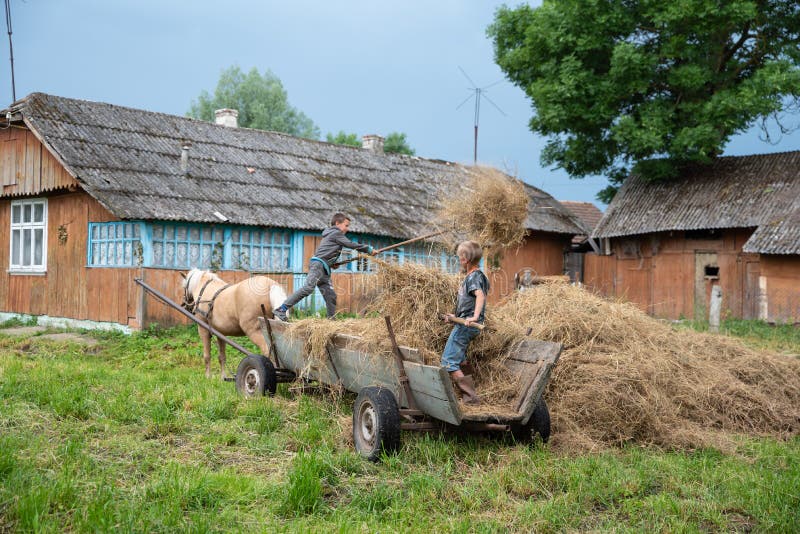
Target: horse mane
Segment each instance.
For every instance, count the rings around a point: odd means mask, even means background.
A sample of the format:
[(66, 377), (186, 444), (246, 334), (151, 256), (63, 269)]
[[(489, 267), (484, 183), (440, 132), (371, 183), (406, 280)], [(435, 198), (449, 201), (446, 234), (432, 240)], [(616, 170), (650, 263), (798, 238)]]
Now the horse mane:
[(212, 280), (224, 282), (216, 273), (208, 270), (202, 270), (195, 267), (188, 272), (182, 284), (185, 290), (194, 295), (194, 293), (198, 283), (206, 276), (210, 276)]

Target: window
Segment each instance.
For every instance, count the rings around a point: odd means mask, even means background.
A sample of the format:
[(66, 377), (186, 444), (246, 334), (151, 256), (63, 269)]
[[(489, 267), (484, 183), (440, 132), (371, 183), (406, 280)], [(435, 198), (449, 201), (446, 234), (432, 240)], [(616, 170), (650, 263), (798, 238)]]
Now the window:
[(44, 198), (39, 200), (12, 201), (11, 208), (10, 271), (15, 272), (46, 272), (47, 216), (47, 202)]
[(154, 267), (183, 268), (196, 267), (206, 269), (220, 269), (226, 267), (223, 263), (224, 241), (224, 233), (222, 228), (214, 227), (203, 227), (184, 224), (154, 224), (152, 241), (153, 253), (153, 258), (152, 262)]
[(103, 223), (89, 223), (89, 233), (90, 239), (88, 265), (93, 266), (108, 266), (127, 267), (138, 266), (142, 264), (142, 254), (141, 231), (140, 223), (120, 222), (107, 222)]
[(291, 252), (290, 233), (288, 232), (261, 230), (256, 229), (236, 228), (231, 231), (231, 264), (233, 268), (251, 271), (268, 272), (281, 272), (288, 271)]

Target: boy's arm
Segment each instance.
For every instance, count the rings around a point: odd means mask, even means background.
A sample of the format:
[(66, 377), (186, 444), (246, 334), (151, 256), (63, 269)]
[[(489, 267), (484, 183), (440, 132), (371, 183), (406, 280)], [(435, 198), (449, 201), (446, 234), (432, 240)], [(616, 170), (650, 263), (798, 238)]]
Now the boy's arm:
[(486, 297), (482, 289), (476, 289), (474, 292), (476, 298), (475, 309), (473, 316), (465, 319), (465, 326), (469, 326), (469, 323), (477, 323), (484, 306)]
[(335, 242), (339, 245), (348, 248), (363, 252), (372, 253), (374, 248), (371, 245), (359, 243), (350, 240), (346, 238), (344, 234), (338, 233), (340, 234), (336, 235)]

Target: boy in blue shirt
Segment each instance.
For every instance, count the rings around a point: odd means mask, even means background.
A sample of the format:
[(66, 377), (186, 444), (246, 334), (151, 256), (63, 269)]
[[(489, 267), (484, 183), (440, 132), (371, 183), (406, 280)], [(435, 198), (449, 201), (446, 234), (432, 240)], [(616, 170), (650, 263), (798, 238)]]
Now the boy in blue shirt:
[(462, 398), (466, 404), (479, 404), (480, 400), (476, 392), (473, 380), (471, 375), (465, 375), (461, 369), (461, 365), (465, 360), (468, 345), (481, 331), (472, 324), (483, 324), (486, 299), (489, 289), (489, 282), (487, 277), (479, 268), (479, 263), (482, 256), (482, 250), (479, 244), (473, 241), (465, 241), (457, 246), (457, 253), (462, 271), (467, 274), (459, 288), (455, 314), (449, 314), (444, 317), (446, 322), (455, 317), (464, 319), (465, 325), (455, 324), (444, 349), (441, 361), (442, 367), (449, 372), (453, 381), (463, 393)]
[(319, 288), (326, 303), (327, 317), (331, 318), (335, 315), (336, 309), (337, 297), (330, 279), (332, 265), (340, 255), (342, 248), (349, 248), (375, 255), (376, 253), (372, 246), (351, 241), (344, 236), (350, 228), (350, 218), (342, 213), (335, 213), (332, 218), (330, 227), (324, 230), (322, 234), (322, 240), (310, 260), (309, 270), (305, 285), (297, 290), (280, 306), (273, 310), (274, 316), (282, 321), (286, 321), (289, 308), (313, 292), (315, 287)]

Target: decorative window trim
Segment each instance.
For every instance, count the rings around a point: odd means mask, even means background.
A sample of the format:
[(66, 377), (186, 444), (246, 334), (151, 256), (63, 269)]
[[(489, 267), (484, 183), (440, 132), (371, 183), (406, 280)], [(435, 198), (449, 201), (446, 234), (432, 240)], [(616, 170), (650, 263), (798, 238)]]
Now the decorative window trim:
[(143, 265), (143, 248), (142, 239), (143, 231), (142, 224), (138, 222), (120, 221), (111, 222), (89, 222), (87, 253), (87, 266), (92, 267), (135, 267)]
[[(15, 200), (11, 202), (11, 211), (9, 219), (10, 234), (9, 243), (9, 273), (24, 274), (44, 274), (47, 270), (47, 237), (48, 215), (48, 203), (46, 197), (37, 199)], [(25, 256), (24, 241), (27, 234), (30, 245), (27, 262)], [(40, 221), (34, 221), (37, 205), (42, 207)], [(40, 237), (39, 262), (36, 262), (37, 246), (37, 230)], [(25, 221), (26, 213), (26, 207), (30, 208), (29, 216), (30, 220)], [(18, 219), (15, 223), (15, 214)]]
[(290, 272), (292, 247), (291, 231), (256, 227), (236, 227), (231, 229), (227, 238), (230, 244), (230, 264), (231, 268), (261, 273), (271, 273)]

